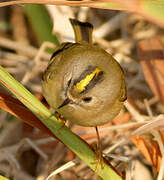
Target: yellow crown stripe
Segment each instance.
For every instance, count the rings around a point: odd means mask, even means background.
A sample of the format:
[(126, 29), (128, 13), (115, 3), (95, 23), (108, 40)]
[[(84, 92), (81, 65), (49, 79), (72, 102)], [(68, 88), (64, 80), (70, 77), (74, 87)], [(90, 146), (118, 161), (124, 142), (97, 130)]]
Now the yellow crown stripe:
[(96, 68), (92, 73), (88, 75), (83, 79), (75, 85), (76, 89), (79, 93), (84, 91), (86, 88), (86, 87), (91, 81), (94, 77), (98, 75), (101, 71), (99, 68)]

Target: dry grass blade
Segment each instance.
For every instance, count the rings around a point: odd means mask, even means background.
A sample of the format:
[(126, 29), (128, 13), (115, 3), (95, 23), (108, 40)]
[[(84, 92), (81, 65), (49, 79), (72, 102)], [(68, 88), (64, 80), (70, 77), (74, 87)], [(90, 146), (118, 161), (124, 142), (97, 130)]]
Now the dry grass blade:
[(46, 179), (47, 180), (49, 180), (54, 176), (63, 171), (76, 165), (79, 161), (80, 160), (76, 158), (76, 159), (73, 160), (65, 164), (52, 172)]
[(137, 13), (143, 16), (162, 27), (164, 27), (163, 18), (163, 12), (162, 10), (164, 6), (164, 4), (162, 0), (155, 0), (157, 1), (151, 0), (130, 0), (132, 1), (124, 0), (125, 1), (119, 0), (107, 0), (87, 1), (67, 1), (43, 0), (18, 0), (16, 1), (12, 1), (2, 2), (0, 3), (0, 7), (12, 5), (17, 4), (48, 4), (59, 5), (74, 6), (98, 8), (105, 9), (119, 10), (123, 10), (135, 13)]
[(150, 121), (149, 121), (144, 125), (133, 132), (132, 134), (136, 136), (141, 135), (141, 134), (151, 132), (152, 130), (164, 127), (164, 114), (163, 116), (162, 114), (154, 118)]
[[(28, 0), (30, 1), (24, 0), (19, 1), (21, 0), (17, 1), (15, 1), (1, 2), (0, 7), (12, 5), (17, 4), (50, 4), (59, 5), (76, 6), (93, 7), (98, 8), (98, 5), (99, 3), (102, 4), (102, 7), (100, 8), (104, 8), (103, 7), (104, 2), (105, 2), (107, 1), (103, 1), (100, 0), (95, 3), (95, 1), (67, 1), (67, 0), (65, 1), (61, 0), (63, 1), (47, 0)], [(107, 9), (113, 9), (119, 10), (126, 9), (121, 6), (118, 5), (122, 5), (121, 4), (119, 0), (117, 2), (113, 0), (108, 1), (107, 2), (111, 3), (113, 2), (115, 6), (115, 9), (113, 6), (110, 8), (110, 6), (107, 8), (106, 6), (106, 10)]]

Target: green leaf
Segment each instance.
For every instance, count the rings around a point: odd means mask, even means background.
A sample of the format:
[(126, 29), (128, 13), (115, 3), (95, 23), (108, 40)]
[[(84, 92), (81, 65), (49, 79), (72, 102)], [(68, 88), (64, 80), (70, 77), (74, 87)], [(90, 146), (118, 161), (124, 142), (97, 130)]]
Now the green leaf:
[(142, 6), (141, 6), (144, 12), (145, 13), (149, 15), (149, 16), (154, 18), (158, 20), (159, 22), (159, 20), (164, 21), (164, 1), (162, 0), (153, 1), (151, 0), (145, 0), (142, 2)]
[(57, 35), (52, 35), (52, 31), (53, 25), (51, 18), (48, 13), (46, 9), (43, 5), (29, 4), (25, 4), (24, 7), (26, 13), (37, 35), (40, 42), (41, 43), (45, 41), (47, 41), (55, 43), (57, 45), (59, 45), (59, 42), (56, 36)]

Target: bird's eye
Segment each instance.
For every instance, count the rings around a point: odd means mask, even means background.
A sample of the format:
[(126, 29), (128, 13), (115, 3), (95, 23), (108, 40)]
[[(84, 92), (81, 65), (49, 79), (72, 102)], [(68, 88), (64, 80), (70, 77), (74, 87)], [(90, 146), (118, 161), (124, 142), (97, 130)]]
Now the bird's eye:
[(84, 100), (83, 101), (87, 103), (89, 103), (92, 99), (92, 97), (86, 97), (82, 99)]

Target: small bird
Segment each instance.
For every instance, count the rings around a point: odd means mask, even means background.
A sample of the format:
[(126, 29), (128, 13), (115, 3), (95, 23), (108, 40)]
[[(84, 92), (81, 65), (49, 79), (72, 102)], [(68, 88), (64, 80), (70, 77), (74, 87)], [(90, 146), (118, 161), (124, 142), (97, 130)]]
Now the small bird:
[(104, 50), (98, 46), (92, 43), (92, 34), (93, 28), (92, 24), (85, 22), (81, 22), (75, 19), (69, 19), (73, 27), (75, 36), (75, 43), (70, 42), (66, 42), (57, 47), (51, 58), (47, 68), (43, 75), (43, 80), (42, 84), (43, 90), (43, 94), (49, 105), (53, 108), (67, 120), (68, 120), (75, 124), (83, 126), (89, 126), (96, 127), (97, 131), (97, 126), (102, 125), (111, 121), (120, 111), (123, 106), (123, 103), (126, 99), (126, 88), (124, 74), (122, 69), (118, 62), (108, 53)]

